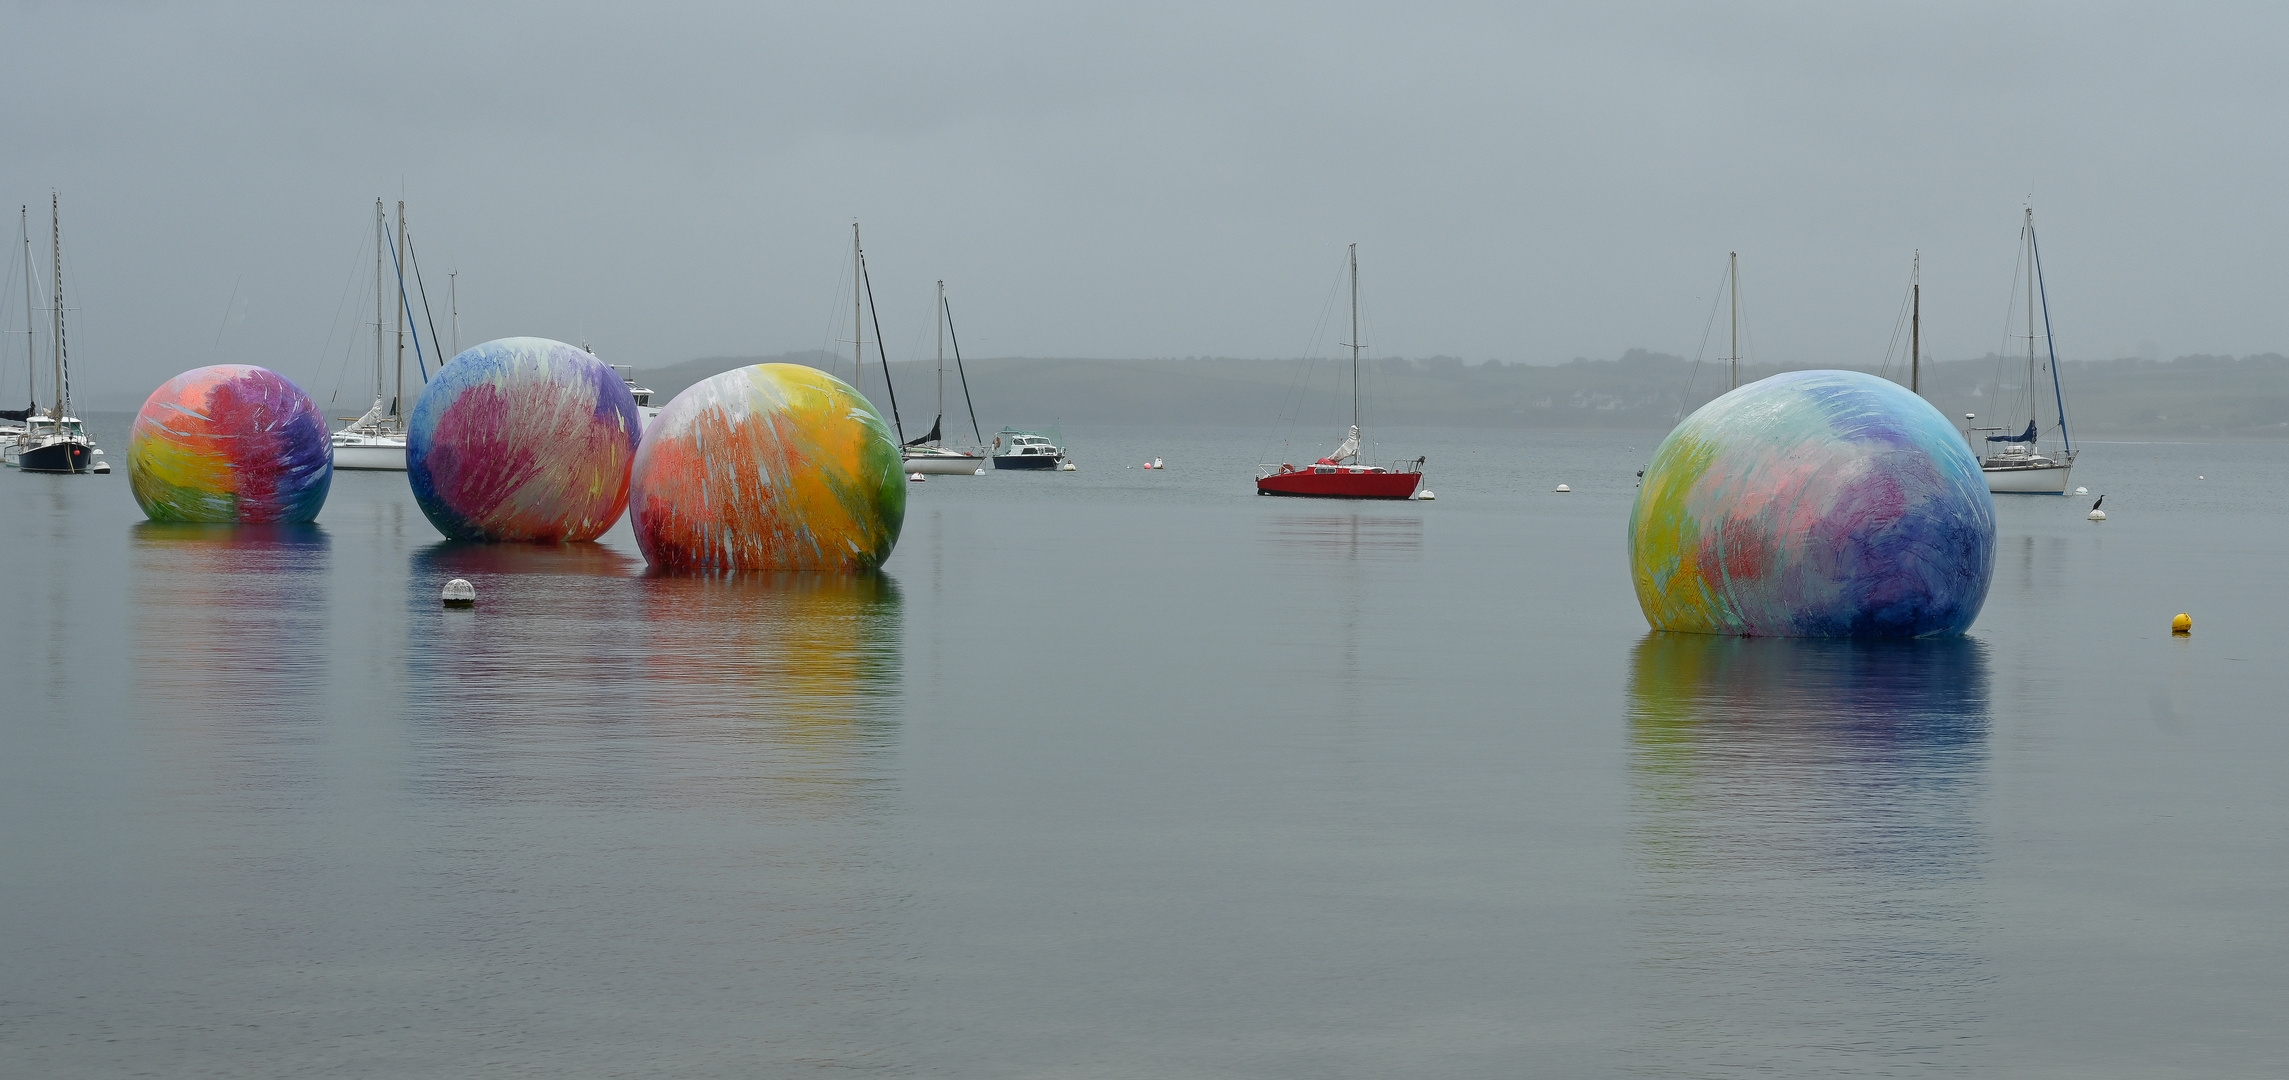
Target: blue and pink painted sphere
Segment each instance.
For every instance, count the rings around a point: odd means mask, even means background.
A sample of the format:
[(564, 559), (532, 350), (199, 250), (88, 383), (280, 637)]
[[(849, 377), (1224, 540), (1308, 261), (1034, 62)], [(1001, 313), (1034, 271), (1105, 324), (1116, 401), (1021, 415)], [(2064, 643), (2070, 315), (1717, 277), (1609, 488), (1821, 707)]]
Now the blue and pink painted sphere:
[(449, 538), (477, 541), (567, 542), (592, 540), (614, 524), (626, 508), (630, 466), (641, 435), (639, 413), (623, 378), (586, 351), (554, 340), (521, 337), (496, 340), (467, 349), (449, 362), (428, 382), (410, 416), (407, 445), (408, 478), (417, 503), (435, 526)]
[(296, 384), (268, 369), (247, 365), (216, 365), (190, 370), (166, 382), (149, 396), (133, 423), (128, 442), (128, 470), (132, 496), (153, 521), (239, 523), (305, 523), (314, 520), (326, 500), (332, 476), (331, 436), (319, 407)]
[(1629, 524), (1630, 563), (1640, 606), (1653, 629), (1732, 635), (1814, 637), (1922, 637), (1962, 633), (1976, 620), (1990, 586), (1995, 550), (1994, 506), (1974, 453), (1938, 410), (1894, 382), (1855, 372), (1825, 370), (1785, 373), (1726, 393), (1687, 417), (1661, 444), (1645, 474)]

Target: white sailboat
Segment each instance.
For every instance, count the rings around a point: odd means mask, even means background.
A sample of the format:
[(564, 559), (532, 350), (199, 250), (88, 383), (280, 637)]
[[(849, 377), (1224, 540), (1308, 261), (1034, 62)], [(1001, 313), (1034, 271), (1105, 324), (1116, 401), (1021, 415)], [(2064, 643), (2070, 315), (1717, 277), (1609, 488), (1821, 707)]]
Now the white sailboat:
[[(387, 216), (382, 199), (376, 199), (376, 304), (373, 403), (366, 412), (332, 435), (335, 470), (405, 471), (407, 439), (403, 405), (407, 302), (402, 271), (395, 275), (398, 281), (396, 312), (394, 384), (387, 381), (385, 342), (389, 321), (384, 312), (389, 305)], [(402, 252), (407, 248), (403, 201), (399, 202), (399, 241), (395, 250)]]
[[(1976, 414), (1966, 414), (1966, 435), (1977, 447), (1982, 432), (1987, 452), (1980, 463), (1991, 493), (2065, 494), (2078, 452), (2071, 445), (2048, 313), (2031, 206), (2025, 212), (2022, 233), (2023, 263), (2026, 267), (2025, 284), (2027, 425), (2023, 431), (2013, 435), (2008, 427), (1975, 427)], [(2053, 388), (2060, 450), (2044, 454), (2039, 445), (2041, 434), (2038, 383), (2040, 366), (2036, 345), (2038, 337), (2043, 343)], [(2042, 324), (2039, 336), (2035, 322), (2039, 308)], [(1996, 387), (2000, 391), (2002, 381), (1999, 374)]]
[(950, 447), (943, 445), (941, 436), (945, 399), (944, 373), (946, 344), (951, 328), (950, 313), (942, 280), (937, 283), (938, 324), (939, 328), (937, 377), (938, 397), (937, 416), (929, 432), (902, 448), (905, 470), (910, 473), (937, 475), (973, 475), (985, 466), (988, 455), (966, 383), (966, 373), (961, 366), (957, 335), (954, 348), (957, 371), (973, 427), (974, 445), (967, 447)]

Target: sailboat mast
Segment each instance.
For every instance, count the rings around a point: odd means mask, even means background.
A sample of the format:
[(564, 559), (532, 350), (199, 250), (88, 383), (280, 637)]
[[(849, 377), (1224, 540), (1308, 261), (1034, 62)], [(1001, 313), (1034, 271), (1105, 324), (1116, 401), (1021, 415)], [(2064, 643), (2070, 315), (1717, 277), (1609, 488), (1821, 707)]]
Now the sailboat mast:
[(1738, 337), (1738, 308), (1737, 252), (1729, 253), (1728, 269), (1728, 279), (1730, 283), (1731, 332), (1730, 363), (1730, 389), (1737, 389), (1739, 356)]
[(1353, 410), (1353, 427), (1355, 431), (1360, 427), (1359, 384), (1361, 345), (1358, 324), (1358, 273), (1355, 242), (1349, 246), (1349, 268), (1350, 290)]
[[(403, 372), (403, 355), (406, 343), (405, 326), (407, 307), (404, 289), (402, 267), (396, 274), (398, 286), (398, 302), (396, 306), (396, 350), (395, 393), (392, 400), (391, 413), (393, 418), (402, 418)], [(395, 252), (404, 252), (406, 242), (405, 203), (401, 200), (397, 203), (398, 217), (398, 237)]]
[[(941, 422), (944, 409), (944, 382), (943, 378), (944, 350), (944, 293), (943, 280), (937, 282), (938, 333), (937, 355), (937, 412)], [(933, 430), (939, 430), (934, 424)]]
[(386, 246), (386, 212), (382, 198), (376, 198), (376, 316), (374, 342), (374, 388), (377, 413), (382, 400), (384, 388), (384, 337), (386, 322), (384, 311), (387, 305), (384, 255)]
[(455, 357), (459, 355), (460, 351), (458, 343), (457, 269), (449, 270), (449, 304), (451, 315), (451, 321), (452, 343)]
[(34, 286), (32, 276), (32, 260), (28, 228), (28, 204), (20, 204), (20, 232), (23, 238), (26, 298), (27, 369), (28, 406), (36, 408), (36, 348), (33, 322), (34, 300)]
[(63, 314), (64, 302), (61, 278), (60, 231), (60, 196), (51, 192), (52, 265), (53, 304), (52, 315), (52, 349), (54, 357), (57, 399), (50, 414), (59, 422), (69, 413), (69, 389)]
[(1920, 250), (1915, 253), (1911, 278), (1911, 392), (1920, 394)]
[(2035, 338), (2035, 314), (2033, 250), (2032, 241), (2032, 212), (2029, 206), (2025, 212), (2023, 235), (2026, 239), (2029, 256), (2029, 264), (2027, 272), (2027, 381), (2026, 385), (2029, 401), (2031, 427), (2037, 423), (2037, 409), (2034, 396), (2036, 369)]
[(853, 221), (853, 238), (854, 372), (853, 387), (862, 386), (863, 368), (863, 287), (859, 222)]

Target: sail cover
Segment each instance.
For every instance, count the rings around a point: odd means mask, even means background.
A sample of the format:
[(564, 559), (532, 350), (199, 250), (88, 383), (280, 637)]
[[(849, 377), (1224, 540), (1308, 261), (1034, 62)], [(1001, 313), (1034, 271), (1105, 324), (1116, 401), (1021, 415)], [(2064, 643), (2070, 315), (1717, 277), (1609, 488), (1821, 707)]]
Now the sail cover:
[(2037, 436), (2037, 429), (2034, 421), (2030, 419), (2030, 424), (2023, 434), (2015, 435), (2001, 435), (1987, 436), (1985, 441), (1994, 442), (2019, 443), (2030, 443), (2035, 441)]
[(35, 402), (23, 410), (0, 410), (0, 420), (17, 421), (24, 421), (30, 419), (38, 410)]
[(942, 416), (935, 420), (932, 427), (927, 434), (903, 444), (904, 446), (911, 447), (937, 443), (941, 437), (941, 430)]

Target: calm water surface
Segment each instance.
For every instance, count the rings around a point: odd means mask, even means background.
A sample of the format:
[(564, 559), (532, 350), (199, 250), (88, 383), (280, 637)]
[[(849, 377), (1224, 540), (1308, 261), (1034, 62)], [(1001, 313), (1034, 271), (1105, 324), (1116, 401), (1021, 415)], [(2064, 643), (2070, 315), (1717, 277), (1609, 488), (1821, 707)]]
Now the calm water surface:
[[(2108, 523), (2085, 523), (2088, 499), (2002, 499), (1996, 585), (1969, 639), (1884, 645), (1648, 635), (1623, 565), (1622, 528), (1650, 436), (1386, 432), (1388, 455), (1429, 453), (1435, 504), (1336, 505), (1253, 497), (1254, 433), (1071, 431), (1081, 473), (939, 478), (914, 486), (903, 541), (879, 577), (648, 578), (624, 524), (599, 545), (503, 549), (442, 544), (395, 475), (342, 474), (317, 528), (227, 530), (142, 524), (124, 480), (3, 474), (0, 649), (0, 1070), (12, 1076), (740, 1076), (1153, 1077), (2272, 1076), (2289, 1069), (2289, 709), (2282, 708), (2289, 446), (2093, 444), (2075, 480), (2110, 495)], [(436, 589), (454, 575), (477, 583), (475, 612), (441, 611)]]

